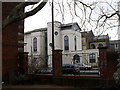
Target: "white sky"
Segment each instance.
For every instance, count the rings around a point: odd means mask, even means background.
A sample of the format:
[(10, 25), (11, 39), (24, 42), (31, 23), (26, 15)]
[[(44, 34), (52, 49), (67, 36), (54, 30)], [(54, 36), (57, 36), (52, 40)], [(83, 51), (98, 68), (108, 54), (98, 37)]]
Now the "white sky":
[[(47, 3), (44, 8), (34, 15), (25, 19), (25, 32), (30, 31), (36, 29), (47, 27), (47, 22), (51, 22), (52, 20), (51, 12), (51, 8), (49, 3)], [(107, 30), (104, 34), (107, 34), (108, 33), (112, 40), (113, 39), (117, 39), (117, 26), (116, 28)], [(79, 22), (80, 22), (78, 18), (74, 18), (73, 22), (72, 19), (71, 14), (70, 16), (69, 14), (65, 16), (65, 23), (78, 22), (78, 23), (80, 26)], [(55, 21), (59, 21), (62, 22), (62, 19), (60, 14), (58, 15), (57, 16), (57, 12), (58, 11), (54, 10), (54, 15), (55, 15), (54, 19)], [(100, 0), (98, 1), (100, 1), (103, 2), (107, 0)], [(54, 3), (54, 7), (57, 7), (59, 6), (56, 6)], [(111, 0), (115, 2), (116, 1), (118, 0)], [(92, 29), (92, 27), (88, 27), (90, 28), (91, 31)], [(94, 0), (92, 0), (97, 2), (98, 0)], [(102, 29), (103, 28), (99, 28), (99, 30), (98, 31)], [(91, 0), (86, 0), (87, 2)], [(119, 22), (114, 22), (117, 23)]]
[(48, 3), (47, 2), (47, 6), (46, 4), (44, 8), (41, 9), (43, 10), (41, 10), (37, 13), (36, 14), (25, 19), (25, 32), (28, 31), (34, 30), (35, 29), (42, 28), (47, 26), (47, 22), (51, 21), (51, 9)]

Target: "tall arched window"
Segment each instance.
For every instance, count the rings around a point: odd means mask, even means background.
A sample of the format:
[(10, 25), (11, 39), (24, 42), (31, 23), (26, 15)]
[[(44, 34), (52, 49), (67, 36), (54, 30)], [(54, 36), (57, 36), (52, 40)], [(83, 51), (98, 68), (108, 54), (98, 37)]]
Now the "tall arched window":
[(74, 38), (74, 42), (75, 44), (74, 43), (75, 50), (76, 52), (77, 47), (76, 36)]
[(37, 37), (33, 38), (33, 51), (36, 52), (37, 52), (37, 38), (35, 38)]
[(66, 34), (66, 36), (64, 36), (64, 46), (65, 50), (69, 50), (69, 38)]

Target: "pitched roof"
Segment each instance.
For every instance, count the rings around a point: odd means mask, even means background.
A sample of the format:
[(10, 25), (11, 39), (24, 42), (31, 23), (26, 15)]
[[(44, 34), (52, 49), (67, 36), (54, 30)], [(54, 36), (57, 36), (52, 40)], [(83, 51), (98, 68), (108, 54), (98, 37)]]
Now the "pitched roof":
[[(61, 28), (60, 26), (61, 30), (63, 30), (71, 28), (75, 30), (75, 31), (79, 30), (77, 31), (81, 31), (81, 29), (78, 24), (77, 22), (73, 22), (75, 23), (62, 24), (61, 23)], [(29, 31), (24, 33), (25, 35), (28, 34), (35, 32), (38, 32), (47, 31), (47, 26), (46, 28), (34, 29), (36, 30)], [(55, 20), (55, 22), (56, 22), (56, 21)]]
[(35, 32), (38, 32), (47, 31), (47, 28), (39, 28), (41, 29), (37, 29), (30, 31), (24, 33), (25, 35), (28, 34)]
[(85, 38), (86, 38), (90, 36), (94, 36), (93, 31), (92, 33), (92, 29), (91, 31), (87, 31), (81, 32), (82, 37)]
[(74, 23), (62, 24), (61, 27), (62, 30), (69, 29), (71, 28), (75, 30), (75, 31), (79, 30), (77, 31), (81, 31), (81, 29), (78, 24), (79, 23), (75, 22)]

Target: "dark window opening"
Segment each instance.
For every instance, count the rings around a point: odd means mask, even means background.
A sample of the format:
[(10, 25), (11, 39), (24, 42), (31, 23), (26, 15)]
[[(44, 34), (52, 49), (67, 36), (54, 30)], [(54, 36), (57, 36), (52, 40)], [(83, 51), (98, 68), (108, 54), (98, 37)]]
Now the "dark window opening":
[(80, 62), (80, 56), (77, 54), (73, 56), (73, 64), (81, 63)]
[(91, 44), (91, 49), (95, 49), (95, 45), (93, 44)]
[(95, 63), (96, 61), (96, 55), (93, 53), (89, 55), (89, 62), (91, 63)]
[(77, 50), (77, 46), (76, 37), (76, 35), (74, 39), (75, 47), (75, 52)]

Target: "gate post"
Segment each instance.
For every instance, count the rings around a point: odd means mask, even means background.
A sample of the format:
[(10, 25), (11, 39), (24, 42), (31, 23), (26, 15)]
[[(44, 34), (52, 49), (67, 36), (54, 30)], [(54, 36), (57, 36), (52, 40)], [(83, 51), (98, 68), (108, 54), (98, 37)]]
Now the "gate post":
[(52, 61), (52, 63), (53, 67), (52, 65), (53, 69), (53, 75), (57, 76), (62, 75), (62, 71), (61, 73), (62, 69), (62, 51), (64, 50), (55, 50), (53, 51), (54, 57)]
[(107, 56), (107, 47), (99, 47), (99, 62), (100, 72), (100, 76), (105, 78), (106, 77), (108, 76), (108, 69)]

